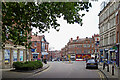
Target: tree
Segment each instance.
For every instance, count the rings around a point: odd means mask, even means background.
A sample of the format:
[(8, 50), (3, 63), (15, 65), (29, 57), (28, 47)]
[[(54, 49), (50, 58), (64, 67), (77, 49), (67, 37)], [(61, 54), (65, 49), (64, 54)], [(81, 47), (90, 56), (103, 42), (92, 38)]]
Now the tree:
[(39, 28), (39, 32), (45, 33), (44, 32), (49, 30), (50, 28), (51, 27), (59, 31), (59, 28), (57, 28), (61, 25), (58, 23), (56, 18), (60, 18), (62, 15), (64, 19), (65, 20), (70, 24), (78, 23), (78, 24), (82, 25), (82, 17), (86, 14), (80, 14), (77, 12), (84, 10), (89, 11), (89, 7), (91, 7), (91, 3), (89, 2), (44, 2), (40, 3), (28, 2), (2, 2), (2, 40), (4, 44), (7, 41), (5, 40), (10, 40), (16, 45), (25, 45), (27, 48), (29, 44), (28, 45), (27, 40), (31, 38), (31, 37), (26, 34), (28, 34), (30, 33), (32, 29), (31, 27)]

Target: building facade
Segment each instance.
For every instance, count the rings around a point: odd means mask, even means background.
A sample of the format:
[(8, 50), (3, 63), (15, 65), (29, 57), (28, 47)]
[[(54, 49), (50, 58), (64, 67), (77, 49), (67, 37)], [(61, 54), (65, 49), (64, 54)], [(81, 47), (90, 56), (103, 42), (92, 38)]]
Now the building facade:
[(12, 68), (13, 66), (13, 62), (18, 62), (16, 61), (23, 62), (24, 62), (28, 60), (27, 57), (28, 55), (29, 57), (29, 53), (28, 50), (26, 54), (26, 50), (25, 46), (16, 45), (16, 48), (15, 46), (11, 41), (7, 41), (5, 45), (5, 48), (2, 49), (2, 68)]
[(99, 35), (97, 34), (98, 35), (93, 34), (95, 35), (91, 37), (93, 38), (87, 38), (89, 37), (83, 38), (79, 38), (79, 36), (77, 36), (77, 37), (74, 41), (72, 37), (65, 47), (61, 50), (63, 54), (63, 56), (67, 56), (67, 57), (72, 59), (73, 60), (79, 60), (77, 61), (81, 60), (85, 60), (87, 58), (91, 58), (91, 55), (95, 55), (95, 53), (98, 54), (99, 52), (97, 51), (99, 51), (97, 46), (99, 45), (96, 46), (95, 44), (95, 40), (99, 41), (100, 39), (99, 40)]
[(54, 60), (52, 59), (57, 60), (61, 58), (61, 54), (59, 50), (55, 50), (53, 51), (49, 51), (50, 57), (50, 61)]
[(120, 4), (119, 4), (116, 15), (116, 38), (117, 50), (117, 63), (120, 68)]
[(102, 57), (107, 60), (108, 63), (111, 63), (112, 61), (116, 61), (116, 56), (117, 58), (116, 53), (116, 49), (117, 51), (116, 46), (116, 35), (117, 37), (116, 32), (116, 14), (118, 10), (117, 11), (119, 3), (114, 1), (109, 1), (111, 2), (104, 2), (100, 5), (104, 4), (104, 6), (102, 6), (102, 10), (100, 12), (98, 16), (99, 16), (99, 28), (100, 42), (100, 48), (99, 46), (100, 50), (100, 54), (103, 55)]
[(44, 35), (40, 36), (37, 36), (33, 35), (30, 37), (32, 37), (31, 41), (32, 43), (31, 47), (32, 45), (31, 53), (32, 51), (31, 58), (33, 60), (34, 60), (46, 58), (48, 60), (49, 60), (49, 56), (48, 52), (49, 44), (46, 40)]

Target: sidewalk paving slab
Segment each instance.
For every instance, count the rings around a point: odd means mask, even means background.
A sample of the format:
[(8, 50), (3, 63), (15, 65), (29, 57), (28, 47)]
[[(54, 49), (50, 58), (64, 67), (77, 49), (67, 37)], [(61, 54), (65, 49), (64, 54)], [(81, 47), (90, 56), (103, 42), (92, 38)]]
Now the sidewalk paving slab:
[(118, 72), (119, 68), (117, 67), (114, 68), (114, 75), (112, 75), (112, 64), (109, 64), (109, 72), (107, 72), (107, 65), (103, 71), (103, 63), (100, 63), (99, 66), (99, 70), (105, 75), (108, 80), (116, 79), (114, 80), (118, 79)]

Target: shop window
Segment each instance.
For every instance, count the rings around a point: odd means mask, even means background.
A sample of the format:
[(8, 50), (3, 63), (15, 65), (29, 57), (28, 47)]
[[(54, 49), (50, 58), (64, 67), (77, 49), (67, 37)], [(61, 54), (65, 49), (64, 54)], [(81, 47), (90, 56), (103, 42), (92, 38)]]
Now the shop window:
[(13, 53), (13, 61), (15, 61), (16, 63), (17, 59), (17, 50), (14, 50)]
[(10, 62), (10, 50), (6, 49), (5, 48), (4, 59), (5, 57), (5, 62)]
[(33, 54), (33, 59), (37, 59), (38, 57), (38, 55), (37, 54)]
[(20, 51), (20, 61), (23, 61), (23, 51)]

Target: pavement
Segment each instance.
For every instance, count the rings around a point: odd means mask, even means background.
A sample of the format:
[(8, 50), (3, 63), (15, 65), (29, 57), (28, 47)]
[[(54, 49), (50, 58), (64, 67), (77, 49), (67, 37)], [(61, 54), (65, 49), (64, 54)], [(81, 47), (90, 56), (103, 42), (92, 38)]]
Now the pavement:
[(99, 63), (99, 67), (98, 65), (100, 71), (106, 76), (107, 80), (113, 79), (111, 80), (115, 79), (116, 80), (119, 78), (118, 75), (119, 68), (115, 66), (114, 71), (114, 75), (112, 75), (112, 64), (109, 64), (109, 72), (107, 72), (107, 65), (103, 71), (103, 63)]
[(43, 71), (49, 67), (49, 64), (44, 64), (43, 62), (43, 67), (39, 69), (31, 71), (22, 72), (18, 71), (20, 72), (16, 71), (14, 71), (13, 68), (9, 69), (1, 69), (0, 71), (2, 71), (2, 80), (6, 80), (7, 77), (7, 79), (14, 78), (28, 78), (33, 75), (38, 73), (39, 72)]

